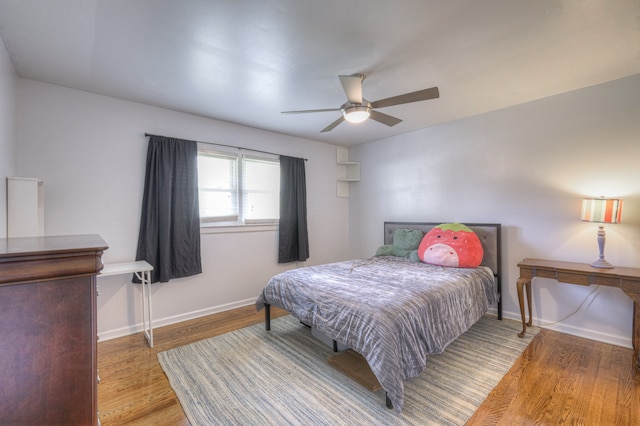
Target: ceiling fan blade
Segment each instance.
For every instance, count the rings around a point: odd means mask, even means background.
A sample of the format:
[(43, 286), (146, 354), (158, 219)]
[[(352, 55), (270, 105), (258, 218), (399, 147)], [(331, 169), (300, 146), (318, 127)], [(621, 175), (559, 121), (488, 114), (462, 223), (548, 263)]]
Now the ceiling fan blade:
[(379, 111), (371, 110), (370, 113), (370, 118), (381, 123), (391, 127), (404, 121), (400, 119), (380, 112)]
[(438, 98), (439, 96), (439, 90), (436, 86), (431, 88), (422, 90), (405, 94), (387, 98), (373, 102), (371, 102), (371, 108), (379, 108), (408, 103)]
[(341, 111), (341, 109), (337, 108), (333, 108), (331, 109), (325, 109), (305, 110), (285, 111), (281, 112), (281, 114), (296, 114), (309, 113), (322, 112), (326, 112)]
[(322, 130), (321, 129), (321, 133), (330, 131), (345, 120), (343, 116), (339, 116), (341, 117), (326, 127)]
[(345, 93), (349, 102), (355, 104), (362, 104), (363, 100), (362, 91), (362, 84), (364, 76), (360, 74), (353, 74), (355, 75), (347, 76), (339, 75), (339, 78)]

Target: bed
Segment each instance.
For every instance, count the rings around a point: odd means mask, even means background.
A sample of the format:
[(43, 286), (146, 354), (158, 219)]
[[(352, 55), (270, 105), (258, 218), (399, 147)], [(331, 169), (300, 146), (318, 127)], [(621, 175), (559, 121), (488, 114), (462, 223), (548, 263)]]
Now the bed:
[[(483, 246), (484, 256), (479, 268), (450, 268), (415, 262), (403, 257), (381, 256), (300, 268), (287, 271), (271, 278), (256, 301), (257, 310), (265, 308), (265, 327), (270, 330), (270, 305), (277, 306), (286, 310), (302, 322), (317, 329), (330, 338), (359, 353), (365, 358), (386, 394), (387, 406), (401, 412), (404, 400), (404, 380), (418, 376), (425, 369), (428, 355), (440, 353), (454, 340), (466, 331), (486, 313), (491, 306), (497, 306), (498, 319), (502, 319), (500, 274), (501, 270), (500, 224), (465, 224), (477, 234)], [(440, 223), (384, 222), (384, 244), (390, 244), (397, 229), (417, 229), (426, 232)]]

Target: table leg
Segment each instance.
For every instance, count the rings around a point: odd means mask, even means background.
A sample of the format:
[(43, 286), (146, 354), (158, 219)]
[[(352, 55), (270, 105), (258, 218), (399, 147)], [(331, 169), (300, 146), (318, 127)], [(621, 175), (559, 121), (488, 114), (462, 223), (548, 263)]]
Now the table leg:
[(141, 271), (135, 273), (137, 277), (141, 282), (142, 296), (143, 331), (150, 347), (153, 348), (153, 340), (152, 315), (151, 308), (151, 290), (150, 271)]
[(148, 334), (147, 339), (150, 347), (153, 348), (154, 344), (153, 335), (152, 314), (151, 291), (151, 282), (150, 271), (145, 271), (145, 274), (147, 289), (146, 299), (147, 309)]
[[(531, 291), (531, 279), (527, 278), (519, 278), (517, 281), (517, 290), (523, 328), (521, 333), (518, 334), (518, 337), (524, 337), (526, 333), (526, 327), (532, 325), (532, 314)], [(527, 304), (528, 306), (529, 320), (527, 323), (526, 319), (524, 303), (524, 298), (525, 296), (524, 291), (526, 291)]]
[(629, 298), (631, 298), (634, 304), (633, 310), (632, 327), (632, 343), (634, 351), (634, 359), (638, 368), (640, 368), (640, 293), (633, 293), (626, 291), (625, 292)]

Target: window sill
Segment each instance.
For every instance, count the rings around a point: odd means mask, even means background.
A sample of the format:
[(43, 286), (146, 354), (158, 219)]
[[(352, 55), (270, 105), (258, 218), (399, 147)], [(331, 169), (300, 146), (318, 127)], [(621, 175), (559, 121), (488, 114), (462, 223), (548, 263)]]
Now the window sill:
[(230, 225), (226, 226), (216, 225), (202, 225), (201, 223), (200, 232), (202, 234), (220, 234), (233, 233), (256, 232), (278, 231), (278, 224), (271, 224), (267, 225), (263, 224), (247, 225)]

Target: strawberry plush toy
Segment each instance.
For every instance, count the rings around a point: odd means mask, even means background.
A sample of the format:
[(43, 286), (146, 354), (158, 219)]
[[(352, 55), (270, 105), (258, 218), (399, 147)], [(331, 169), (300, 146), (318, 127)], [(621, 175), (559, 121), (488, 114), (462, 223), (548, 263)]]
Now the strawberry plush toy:
[(418, 248), (418, 257), (425, 263), (436, 265), (452, 267), (473, 268), (480, 266), (483, 256), (483, 248), (479, 238), (470, 228), (463, 224), (459, 223), (451, 223), (438, 225), (425, 234)]

